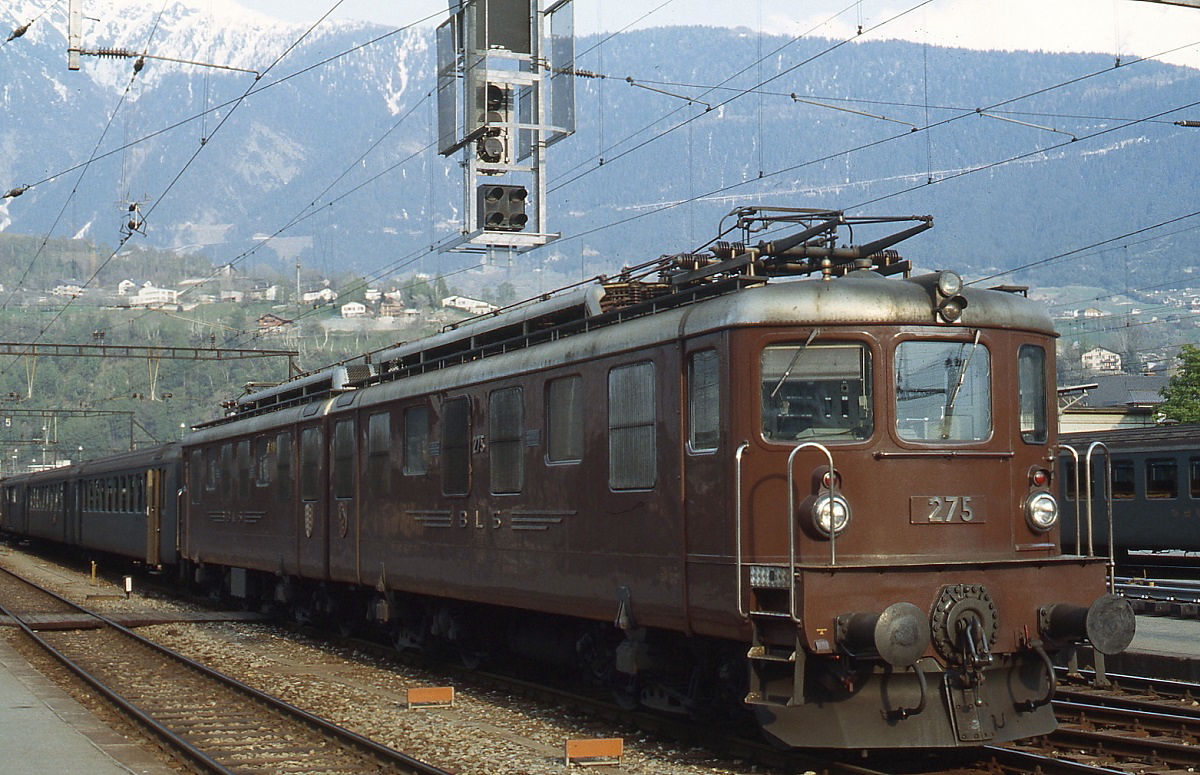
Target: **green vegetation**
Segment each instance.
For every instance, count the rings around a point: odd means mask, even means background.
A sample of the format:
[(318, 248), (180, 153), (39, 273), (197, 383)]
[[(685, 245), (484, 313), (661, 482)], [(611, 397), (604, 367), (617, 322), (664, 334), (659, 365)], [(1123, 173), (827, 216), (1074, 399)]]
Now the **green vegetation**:
[(1183, 346), (1178, 356), (1180, 364), (1177, 372), (1160, 392), (1164, 400), (1158, 407), (1165, 419), (1187, 424), (1200, 424), (1200, 348), (1189, 344)]
[[(340, 319), (339, 304), (361, 297), (361, 286), (330, 305), (299, 308), (293, 303), (268, 302), (187, 304), (178, 309), (130, 308), (116, 293), (117, 284), (126, 279), (177, 289), (185, 278), (214, 278), (216, 269), (208, 258), (137, 249), (125, 251), (101, 268), (110, 251), (86, 242), (0, 234), (0, 280), (5, 285), (0, 308), (0, 339), (8, 343), (85, 344), (297, 351), (290, 364), (300, 371), (310, 371), (427, 334), (463, 314), (440, 310), (440, 298), (453, 293), (443, 278), (396, 280), (407, 306), (424, 310), (420, 320), (397, 328), (377, 327), (371, 321), (351, 322)], [(134, 358), (0, 355), (0, 470), (5, 472), (62, 459), (94, 458), (131, 448), (179, 438), (191, 425), (221, 416), (221, 403), (239, 397), (249, 383), (275, 383), (289, 377), (289, 357), (271, 357), (214, 361)], [(272, 333), (259, 330), (259, 319), (269, 313), (294, 323)], [(55, 286), (67, 284), (87, 285), (87, 293), (75, 299), (50, 293)], [(329, 286), (341, 290), (353, 285), (350, 277), (331, 277)], [(285, 289), (294, 289), (283, 276), (262, 278)], [(216, 281), (202, 292), (218, 294)], [(80, 417), (82, 411), (106, 414)]]

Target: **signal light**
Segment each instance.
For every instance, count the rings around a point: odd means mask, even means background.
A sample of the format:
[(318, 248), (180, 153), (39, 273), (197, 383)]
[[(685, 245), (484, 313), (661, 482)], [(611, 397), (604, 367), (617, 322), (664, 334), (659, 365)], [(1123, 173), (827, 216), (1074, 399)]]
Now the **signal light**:
[(523, 231), (528, 221), (528, 216), (525, 211), (528, 192), (524, 186), (508, 185), (483, 185), (478, 188), (478, 216), (480, 228), (489, 231)]
[(511, 109), (511, 90), (495, 84), (487, 83), (485, 91), (482, 122), (486, 127), (483, 135), (476, 143), (478, 159), (487, 164), (502, 164), (507, 162), (507, 133), (501, 125), (509, 121)]

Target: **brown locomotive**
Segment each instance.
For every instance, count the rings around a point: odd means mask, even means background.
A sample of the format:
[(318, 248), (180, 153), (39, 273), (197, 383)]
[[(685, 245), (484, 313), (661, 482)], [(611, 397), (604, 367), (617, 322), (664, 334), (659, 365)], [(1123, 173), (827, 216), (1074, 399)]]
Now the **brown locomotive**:
[(952, 271), (909, 277), (909, 265), (888, 247), (930, 225), (928, 220), (860, 247), (839, 247), (839, 232), (907, 219), (855, 219), (834, 211), (744, 209), (735, 214), (745, 237), (782, 224), (801, 231), (776, 242), (718, 243), (709, 254), (668, 257), (614, 282), (602, 281), (244, 397), (230, 416), (200, 427), (182, 442), (186, 482), (179, 534), (180, 565), (232, 595), (288, 605), (296, 614), (385, 627), (400, 646), (443, 646), (474, 660), (505, 652), (588, 672), (630, 702), (700, 714), (749, 705), (765, 731), (783, 745), (857, 748), (966, 746), (1041, 734), (1053, 729), (1051, 655), (1086, 640), (1104, 654), (1123, 650), (1133, 635), (1133, 615), (1124, 602), (1107, 594), (1104, 560), (1061, 554), (1054, 477), (1054, 335), (1050, 318), (1018, 294), (964, 288)]

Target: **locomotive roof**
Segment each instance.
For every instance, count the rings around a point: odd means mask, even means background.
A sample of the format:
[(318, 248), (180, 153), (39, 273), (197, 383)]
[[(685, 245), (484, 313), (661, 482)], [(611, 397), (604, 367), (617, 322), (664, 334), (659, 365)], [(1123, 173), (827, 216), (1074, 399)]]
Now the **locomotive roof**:
[[(355, 403), (367, 403), (412, 391), (441, 389), (447, 385), (492, 379), (720, 330), (757, 325), (828, 326), (933, 326), (948, 330), (978, 327), (1016, 329), (1054, 335), (1052, 320), (1042, 305), (1010, 292), (963, 287), (960, 293), (965, 302), (961, 317), (954, 323), (942, 322), (936, 309), (936, 273), (900, 280), (863, 269), (838, 278), (769, 283), (760, 278), (743, 278), (698, 296), (666, 293), (623, 306), (611, 304), (612, 287), (597, 283), (504, 313), (477, 318), (428, 338), (376, 353), (376, 362), (359, 366), (359, 381), (347, 381), (344, 365), (241, 398), (238, 414), (200, 428), (271, 413), (272, 420), (238, 424), (244, 430), (272, 425)], [(323, 392), (313, 389), (326, 374), (329, 389)], [(317, 407), (333, 395), (339, 398), (323, 410)], [(361, 388), (371, 388), (360, 401), (352, 396)], [(383, 386), (399, 382), (405, 383), (389, 390)]]

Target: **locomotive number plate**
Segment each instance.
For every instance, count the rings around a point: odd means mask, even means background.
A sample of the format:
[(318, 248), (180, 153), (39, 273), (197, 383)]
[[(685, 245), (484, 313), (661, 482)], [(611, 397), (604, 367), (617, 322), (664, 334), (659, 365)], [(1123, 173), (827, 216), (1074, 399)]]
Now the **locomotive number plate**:
[(932, 496), (910, 496), (910, 524), (921, 524), (984, 523), (986, 519), (985, 501), (983, 496), (957, 495), (936, 495)]

